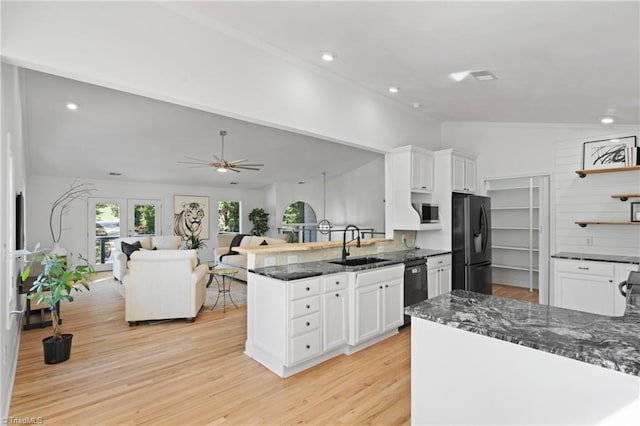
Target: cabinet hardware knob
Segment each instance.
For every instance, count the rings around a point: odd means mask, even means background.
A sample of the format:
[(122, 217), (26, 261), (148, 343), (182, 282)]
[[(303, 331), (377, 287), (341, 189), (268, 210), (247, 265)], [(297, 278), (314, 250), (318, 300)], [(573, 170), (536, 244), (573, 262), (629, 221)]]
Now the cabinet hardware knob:
[(307, 309), (310, 309), (310, 305), (308, 303), (306, 306)]
[(306, 322), (306, 326), (310, 326), (310, 322)]
[(339, 294), (336, 293), (335, 296), (338, 297), (339, 297)]
[(438, 261), (438, 264), (442, 264), (444, 262), (442, 261)]
[(310, 349), (310, 345), (306, 345), (306, 349)]
[(310, 288), (308, 287), (306, 287), (306, 291), (310, 291)]
[(386, 285), (384, 286), (387, 288), (390, 286)]
[(338, 285), (341, 283), (338, 281), (336, 281), (335, 284)]
[(583, 270), (589, 270), (589, 267), (578, 267), (578, 269)]
[(381, 289), (384, 287), (380, 286), (378, 287)]
[(609, 280), (610, 283), (614, 282), (612, 281), (614, 280)]

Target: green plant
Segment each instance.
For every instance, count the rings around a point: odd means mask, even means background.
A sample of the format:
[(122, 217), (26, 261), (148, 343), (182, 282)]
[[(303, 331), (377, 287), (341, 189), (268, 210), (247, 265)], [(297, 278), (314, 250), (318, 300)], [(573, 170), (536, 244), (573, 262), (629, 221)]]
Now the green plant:
[(254, 208), (250, 213), (248, 217), (253, 224), (252, 230), (250, 231), (251, 235), (260, 236), (264, 235), (269, 229), (268, 223), (269, 213), (265, 212), (263, 208)]
[(90, 290), (88, 284), (95, 271), (85, 258), (79, 255), (77, 259), (81, 263), (71, 268), (65, 258), (37, 251), (37, 247), (32, 259), (22, 274), (23, 282), (29, 276), (33, 262), (37, 261), (42, 264), (43, 270), (37, 277), (27, 297), (31, 300), (36, 300), (36, 304), (48, 303), (51, 316), (54, 335), (54, 340), (62, 340), (62, 334), (59, 317), (58, 305), (61, 300), (73, 301), (72, 291)]
[(206, 247), (206, 242), (205, 244), (204, 240), (200, 239), (199, 234), (196, 234), (196, 233), (192, 231), (186, 236), (184, 248), (186, 250), (193, 249), (198, 250)]

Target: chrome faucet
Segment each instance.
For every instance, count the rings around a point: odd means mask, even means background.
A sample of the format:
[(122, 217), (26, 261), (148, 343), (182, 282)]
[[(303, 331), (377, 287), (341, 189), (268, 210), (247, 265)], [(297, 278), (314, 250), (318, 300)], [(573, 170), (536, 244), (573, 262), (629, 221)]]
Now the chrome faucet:
[[(355, 240), (357, 240), (356, 247), (361, 247), (360, 234), (360, 229), (356, 226), (351, 224), (346, 226), (343, 232), (342, 260), (343, 262), (346, 261), (347, 256), (351, 255), (350, 254), (347, 248), (347, 244)], [(346, 235), (349, 228), (354, 228), (357, 232), (357, 238), (353, 239), (348, 242), (346, 240)]]

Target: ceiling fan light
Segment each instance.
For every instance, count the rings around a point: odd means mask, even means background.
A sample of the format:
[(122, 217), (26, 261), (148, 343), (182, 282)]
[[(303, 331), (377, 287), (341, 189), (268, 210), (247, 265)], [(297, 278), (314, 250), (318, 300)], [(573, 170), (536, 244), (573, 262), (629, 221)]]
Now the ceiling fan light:
[(217, 171), (221, 173), (225, 173), (229, 170), (226, 167), (222, 166), (221, 166), (217, 168)]

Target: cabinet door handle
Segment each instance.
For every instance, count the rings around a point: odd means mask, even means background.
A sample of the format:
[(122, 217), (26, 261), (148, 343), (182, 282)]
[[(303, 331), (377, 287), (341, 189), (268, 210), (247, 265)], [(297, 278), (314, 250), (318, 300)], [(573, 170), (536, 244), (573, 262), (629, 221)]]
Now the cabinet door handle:
[(610, 283), (614, 282), (612, 281), (614, 280), (609, 280)]
[(335, 284), (338, 285), (341, 283), (338, 281), (336, 281)]
[(335, 296), (338, 297), (339, 297), (339, 294), (336, 293)]
[(306, 326), (310, 326), (310, 322), (306, 322)]
[(583, 270), (588, 270), (591, 268), (587, 267), (578, 267), (578, 269)]
[(382, 289), (384, 287), (380, 286), (379, 285), (379, 289)]
[(308, 287), (306, 287), (306, 291), (310, 291), (310, 288)]
[(306, 345), (306, 349), (310, 349), (310, 345)]
[(306, 306), (307, 309), (310, 309), (310, 305), (308, 303)]
[(385, 284), (385, 288), (388, 288), (390, 286), (386, 285)]
[(443, 261), (439, 261), (436, 263), (441, 264), (443, 263)]

